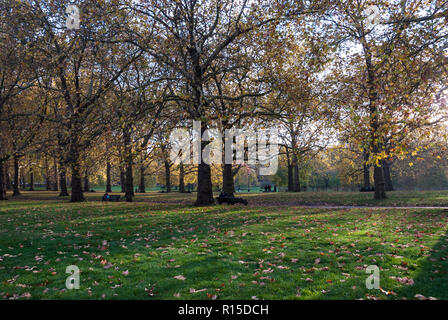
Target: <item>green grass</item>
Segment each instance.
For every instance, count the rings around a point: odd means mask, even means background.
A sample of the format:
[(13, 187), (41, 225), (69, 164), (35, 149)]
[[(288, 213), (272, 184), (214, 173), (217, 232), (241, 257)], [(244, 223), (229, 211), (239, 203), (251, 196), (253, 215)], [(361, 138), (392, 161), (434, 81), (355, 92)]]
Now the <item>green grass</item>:
[[(395, 191), (387, 193), (387, 199), (381, 200), (373, 200), (373, 193), (347, 192), (329, 192), (273, 193), (268, 193), (260, 192), (235, 194), (238, 196), (249, 200), (250, 205), (279, 206), (306, 205), (329, 205), (352, 206), (413, 206), (422, 207), (427, 206), (444, 207), (448, 207), (448, 191)], [(134, 201), (147, 201), (165, 203), (174, 203), (188, 205), (193, 204), (196, 193), (190, 194), (182, 194), (175, 192), (170, 194), (155, 192), (149, 192), (145, 194), (137, 194)], [(48, 200), (59, 201), (58, 192), (38, 191), (30, 192), (26, 191), (20, 196), (16, 198), (12, 198), (9, 192), (10, 200)], [(101, 200), (104, 190), (96, 188), (97, 192), (93, 193), (84, 193), (87, 200)], [(120, 194), (117, 189), (113, 194)]]
[[(293, 205), (304, 200), (305, 195), (277, 194), (254, 195), (249, 206), (216, 206), (197, 208), (190, 205), (195, 195), (165, 194), (154, 193), (138, 196), (135, 203), (104, 203), (96, 201), (74, 204), (59, 200), (52, 193), (25, 193), (20, 199), (0, 203), (0, 299), (208, 299), (215, 296), (219, 299), (371, 299), (413, 299), (417, 294), (448, 300), (447, 226), (448, 213), (441, 209), (307, 209)], [(365, 284), (366, 276), (365, 267), (369, 265), (377, 265), (381, 270), (381, 290), (367, 290)], [(81, 290), (66, 290), (65, 285), (67, 265), (77, 265), (81, 271)], [(426, 204), (446, 203), (446, 193), (429, 193)], [(392, 277), (413, 279), (414, 285), (403, 284)], [(416, 200), (422, 195), (414, 194), (406, 204), (421, 204)], [(342, 194), (337, 204), (348, 204), (348, 195)], [(96, 200), (102, 194), (88, 194), (88, 198)], [(322, 202), (336, 199), (336, 195), (330, 194)], [(352, 194), (359, 202), (365, 194)], [(174, 276), (183, 276), (186, 280), (177, 280)], [(290, 205), (276, 206), (282, 202)], [(395, 201), (402, 200), (403, 193)], [(47, 200), (32, 200), (40, 197)]]

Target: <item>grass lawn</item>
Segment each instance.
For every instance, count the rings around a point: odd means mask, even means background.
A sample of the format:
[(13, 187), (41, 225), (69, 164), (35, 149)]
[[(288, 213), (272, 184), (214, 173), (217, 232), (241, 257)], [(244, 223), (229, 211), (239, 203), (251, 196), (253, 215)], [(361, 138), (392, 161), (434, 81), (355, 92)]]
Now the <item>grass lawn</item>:
[[(35, 299), (299, 299), (414, 299), (416, 294), (448, 300), (448, 242), (447, 231), (448, 213), (442, 209), (305, 209), (293, 205), (306, 200), (337, 204), (349, 204), (349, 194), (341, 193), (313, 199), (313, 193), (300, 195), (282, 194), (246, 195), (252, 204), (248, 206), (217, 206), (196, 208), (190, 205), (195, 195), (163, 194), (154, 193), (138, 196), (135, 203), (105, 203), (94, 201), (74, 204), (58, 200), (54, 193), (25, 193), (20, 199), (0, 203), (0, 298)], [(431, 205), (448, 205), (448, 194), (441, 192), (408, 194), (407, 201), (402, 199), (407, 193), (392, 193), (388, 204)], [(65, 289), (66, 269), (68, 265), (77, 265), (81, 271), (81, 287), (78, 291)], [(376, 265), (380, 268), (381, 290), (366, 290), (365, 281), (368, 276), (364, 269), (370, 265)], [(371, 194), (352, 194), (358, 204), (371, 204)], [(98, 193), (87, 196), (94, 200), (102, 196)], [(290, 205), (276, 206), (282, 202)], [(32, 200), (41, 197), (47, 200)]]

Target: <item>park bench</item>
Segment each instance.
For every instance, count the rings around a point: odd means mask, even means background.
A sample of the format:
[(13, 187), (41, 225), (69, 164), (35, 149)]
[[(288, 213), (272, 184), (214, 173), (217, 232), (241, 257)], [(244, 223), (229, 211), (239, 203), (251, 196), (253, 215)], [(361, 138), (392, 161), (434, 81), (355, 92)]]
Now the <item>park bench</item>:
[(120, 195), (109, 195), (109, 199), (108, 199), (104, 196), (103, 195), (102, 201), (120, 201)]
[(222, 192), (216, 199), (219, 204), (221, 204), (225, 203), (233, 205), (233, 204), (240, 203), (246, 205), (248, 205), (248, 201), (244, 199), (240, 198), (237, 198), (232, 195), (228, 195), (228, 194)]

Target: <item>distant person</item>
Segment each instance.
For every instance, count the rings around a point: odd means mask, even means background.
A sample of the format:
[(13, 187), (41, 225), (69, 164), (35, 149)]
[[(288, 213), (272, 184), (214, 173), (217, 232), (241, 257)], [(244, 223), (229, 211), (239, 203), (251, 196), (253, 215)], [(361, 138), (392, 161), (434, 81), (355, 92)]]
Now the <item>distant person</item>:
[(103, 201), (109, 201), (110, 199), (110, 195), (106, 192), (103, 196)]
[(277, 188), (275, 184), (274, 187), (274, 192), (277, 192)]

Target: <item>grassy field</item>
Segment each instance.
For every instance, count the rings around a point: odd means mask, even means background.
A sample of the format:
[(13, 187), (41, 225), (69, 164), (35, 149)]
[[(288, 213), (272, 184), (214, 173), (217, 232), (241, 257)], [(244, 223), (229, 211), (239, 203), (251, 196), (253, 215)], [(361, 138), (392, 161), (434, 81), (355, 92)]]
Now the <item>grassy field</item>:
[[(374, 205), (381, 204), (370, 200), (371, 194), (330, 193), (326, 194), (270, 194), (246, 195), (251, 202), (249, 206), (215, 206), (198, 208), (191, 206), (195, 195), (165, 194), (152, 193), (138, 196), (135, 203), (104, 203), (97, 201), (73, 204), (58, 199), (56, 193), (27, 192), (18, 199), (0, 203), (0, 298), (5, 299), (288, 299), (412, 299), (422, 296), (448, 300), (448, 242), (447, 231), (448, 213), (443, 209), (384, 209), (364, 208), (336, 210), (332, 209), (300, 208), (298, 204), (315, 203)], [(448, 205), (448, 192), (428, 192), (424, 193), (391, 193), (386, 205)], [(66, 290), (66, 267), (70, 265), (77, 265), (81, 271), (81, 288), (77, 290)], [(364, 268), (376, 264), (380, 269), (380, 289), (367, 290), (365, 283), (368, 276)], [(88, 194), (89, 200), (98, 200), (102, 194)]]
[[(345, 192), (319, 192), (283, 193), (236, 193), (235, 195), (249, 200), (250, 206), (280, 206), (303, 205), (332, 205), (355, 206), (417, 206), (421, 207), (425, 206), (448, 207), (448, 191), (395, 191), (387, 193), (388, 198), (380, 201), (373, 199), (373, 193)], [(189, 205), (194, 202), (196, 194), (182, 194), (175, 192), (170, 194), (155, 192), (149, 192), (145, 194), (137, 194), (134, 200), (138, 202), (143, 201)], [(36, 191), (32, 192), (22, 192), (22, 195), (16, 198), (11, 198), (11, 200), (51, 200), (60, 201), (61, 199), (57, 192)], [(96, 193), (85, 193), (87, 200), (101, 200), (104, 190), (98, 189)]]

